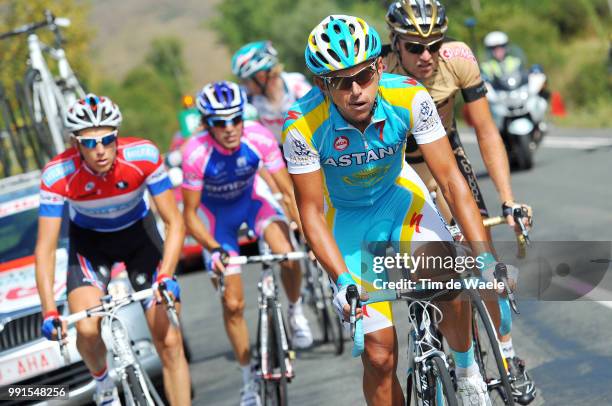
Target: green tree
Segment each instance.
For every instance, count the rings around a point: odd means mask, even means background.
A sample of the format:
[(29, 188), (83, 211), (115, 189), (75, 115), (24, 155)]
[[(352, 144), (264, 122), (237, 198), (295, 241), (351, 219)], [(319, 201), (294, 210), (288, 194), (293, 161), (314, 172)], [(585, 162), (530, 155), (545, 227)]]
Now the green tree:
[[(81, 80), (87, 81), (90, 73), (90, 65), (88, 61), (89, 42), (94, 34), (88, 21), (89, 11), (89, 4), (78, 0), (1, 0), (0, 5), (0, 32), (5, 32), (25, 24), (42, 21), (44, 20), (44, 11), (48, 9), (56, 16), (70, 18), (71, 26), (61, 29), (65, 39), (64, 48), (71, 65)], [(22, 78), (27, 67), (26, 62), (28, 52), (26, 35), (6, 39), (0, 42), (0, 79), (10, 91), (13, 87), (12, 83), (17, 79)], [(37, 33), (41, 40), (48, 44), (53, 44), (53, 34), (48, 30), (39, 30)], [(56, 68), (53, 62), (48, 58), (51, 70)]]
[(172, 86), (172, 92), (175, 99), (179, 100), (182, 95), (187, 84), (186, 83), (187, 70), (184, 61), (182, 44), (179, 39), (172, 37), (166, 37), (153, 40), (150, 50), (146, 57), (146, 63), (150, 65), (155, 71), (159, 75), (167, 79)]

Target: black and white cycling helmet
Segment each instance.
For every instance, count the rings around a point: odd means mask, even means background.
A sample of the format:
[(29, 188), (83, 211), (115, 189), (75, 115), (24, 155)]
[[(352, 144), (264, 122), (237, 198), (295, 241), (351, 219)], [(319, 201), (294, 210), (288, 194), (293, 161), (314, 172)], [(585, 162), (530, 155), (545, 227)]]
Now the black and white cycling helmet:
[(386, 20), (390, 29), (394, 34), (407, 35), (413, 35), (425, 38), (438, 34), (444, 34), (448, 27), (448, 19), (445, 12), (445, 9), (438, 0), (400, 0), (392, 3), (389, 7), (386, 16)]
[(65, 117), (64, 124), (69, 131), (75, 133), (84, 129), (95, 127), (111, 127), (118, 128), (122, 121), (122, 116), (118, 107), (110, 98), (89, 93), (84, 98), (77, 101), (69, 108)]
[(501, 31), (492, 31), (485, 36), (483, 41), (486, 48), (504, 47), (509, 43), (509, 38), (507, 34)]

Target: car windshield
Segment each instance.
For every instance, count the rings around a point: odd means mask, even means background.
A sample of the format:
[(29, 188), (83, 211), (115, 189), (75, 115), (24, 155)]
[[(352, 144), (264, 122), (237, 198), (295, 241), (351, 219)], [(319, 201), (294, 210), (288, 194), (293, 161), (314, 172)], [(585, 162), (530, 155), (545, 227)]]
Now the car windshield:
[(33, 255), (37, 234), (37, 226), (38, 208), (23, 211), (0, 218), (0, 263), (6, 262), (26, 256)]
[[(9, 261), (28, 256), (33, 255), (37, 237), (38, 215), (38, 206), (30, 209), (11, 214), (0, 218), (0, 263), (4, 263)], [(58, 248), (65, 247), (68, 245), (66, 221), (65, 215), (58, 244)]]

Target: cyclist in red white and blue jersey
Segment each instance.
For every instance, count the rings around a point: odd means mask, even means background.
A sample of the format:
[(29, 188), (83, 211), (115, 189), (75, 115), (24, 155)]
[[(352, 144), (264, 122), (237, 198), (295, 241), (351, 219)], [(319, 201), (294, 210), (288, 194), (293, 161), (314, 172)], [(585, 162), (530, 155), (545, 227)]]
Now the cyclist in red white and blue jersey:
[[(99, 304), (101, 297), (106, 294), (112, 265), (118, 262), (125, 262), (133, 288), (137, 291), (157, 286), (163, 280), (176, 300), (180, 301), (180, 288), (173, 276), (180, 254), (184, 233), (184, 228), (158, 148), (149, 141), (136, 138), (118, 138), (118, 131), (122, 118), (119, 108), (108, 98), (90, 94), (77, 102), (67, 111), (65, 125), (72, 133), (72, 147), (54, 158), (43, 169), (41, 177), (38, 238), (35, 253), (37, 283), (44, 316), (42, 332), (49, 339), (57, 339), (54, 320), (61, 320), (53, 296), (55, 253), (64, 210), (69, 213), (69, 267), (67, 277), (68, 304), (73, 313)], [(182, 345), (181, 332), (170, 324), (163, 307), (154, 306), (154, 299), (145, 304), (146, 316), (155, 345), (163, 364), (166, 392), (172, 404), (190, 404), (190, 385), (189, 372)], [(77, 323), (77, 347), (97, 384), (95, 399), (98, 404), (120, 405), (117, 390), (108, 373), (106, 362), (106, 349), (101, 339), (99, 318), (93, 317)], [(150, 194), (167, 228), (166, 242), (162, 242), (149, 207), (147, 194)], [(162, 299), (155, 288), (157, 303)]]
[[(229, 82), (218, 82), (205, 85), (197, 97), (196, 104), (201, 114), (205, 131), (195, 135), (183, 146), (183, 198), (185, 223), (190, 234), (206, 249), (204, 253), (213, 284), (217, 283), (216, 273), (223, 273), (224, 289), (222, 302), (225, 327), (237, 360), (242, 369), (243, 385), (241, 392), (241, 405), (261, 404), (250, 364), (250, 347), (247, 326), (243, 312), (245, 307), (240, 266), (223, 266), (222, 257), (229, 255), (239, 255), (238, 232), (243, 223), (266, 241), (274, 253), (285, 253), (293, 250), (288, 225), (280, 207), (266, 184), (258, 174), (262, 167), (266, 169), (286, 199), (294, 203), (289, 207), (295, 207), (292, 185), (274, 135), (259, 123), (242, 120), (247, 97), (237, 84)], [(281, 277), (289, 303), (289, 326), (294, 347), (303, 348), (312, 345), (312, 335), (301, 307), (301, 272), (298, 261), (287, 261), (282, 264)]]

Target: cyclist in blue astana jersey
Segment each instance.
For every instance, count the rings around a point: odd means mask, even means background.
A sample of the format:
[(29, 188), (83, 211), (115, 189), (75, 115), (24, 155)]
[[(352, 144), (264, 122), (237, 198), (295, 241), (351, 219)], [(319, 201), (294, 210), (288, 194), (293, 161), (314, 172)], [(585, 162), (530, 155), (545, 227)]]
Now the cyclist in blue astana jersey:
[[(427, 254), (442, 252), (440, 242), (450, 241), (451, 237), (424, 184), (403, 158), (407, 135), (413, 135), (467, 239), (479, 256), (483, 276), (490, 281), (495, 264), (477, 206), (466, 182), (458, 168), (432, 99), (422, 85), (412, 79), (383, 72), (380, 37), (362, 18), (334, 14), (324, 19), (310, 34), (305, 53), (306, 64), (315, 76), (315, 88), (291, 107), (286, 116), (283, 132), (285, 156), (294, 185), (298, 208), (305, 235), (316, 256), (334, 283), (336, 310), (346, 320), (349, 309), (346, 299), (346, 287), (356, 283), (366, 290), (373, 290), (374, 279), (381, 278), (367, 265), (372, 253), (361, 249), (364, 243), (376, 241), (400, 242), (400, 251), (417, 256), (417, 245), (427, 245)], [(397, 364), (397, 340), (390, 303), (365, 306), (362, 311), (365, 340), (363, 389), (367, 403), (378, 405), (404, 404), (403, 394), (395, 372)], [(455, 297), (435, 303), (445, 315), (439, 325), (452, 350), (456, 366), (458, 390), (466, 405), (490, 405), (486, 386), (475, 363), (469, 328), (470, 309), (468, 302)], [(425, 269), (428, 274), (440, 270)]]

